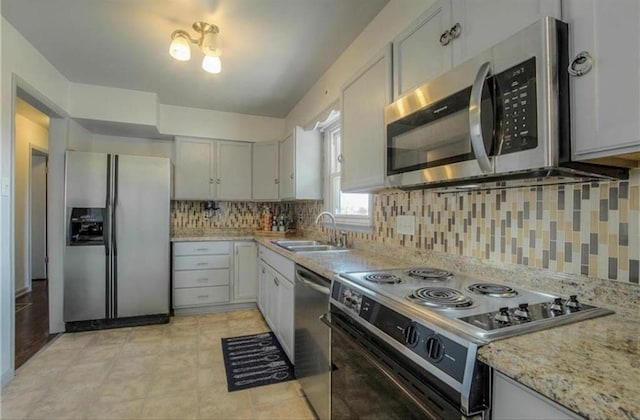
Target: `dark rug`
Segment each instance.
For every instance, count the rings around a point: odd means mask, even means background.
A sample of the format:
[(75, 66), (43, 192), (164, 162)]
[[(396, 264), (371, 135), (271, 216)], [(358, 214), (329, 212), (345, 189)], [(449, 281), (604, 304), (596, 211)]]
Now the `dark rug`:
[(229, 392), (282, 382), (295, 379), (293, 366), (286, 355), (276, 337), (271, 331), (265, 333), (228, 338), (222, 338), (222, 347), (228, 388)]

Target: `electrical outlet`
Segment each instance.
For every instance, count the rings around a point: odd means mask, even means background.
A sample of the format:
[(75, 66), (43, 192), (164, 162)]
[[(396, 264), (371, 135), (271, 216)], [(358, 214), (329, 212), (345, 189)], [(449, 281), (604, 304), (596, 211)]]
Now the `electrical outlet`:
[(396, 230), (398, 234), (402, 234), (415, 235), (415, 215), (403, 215), (396, 217)]

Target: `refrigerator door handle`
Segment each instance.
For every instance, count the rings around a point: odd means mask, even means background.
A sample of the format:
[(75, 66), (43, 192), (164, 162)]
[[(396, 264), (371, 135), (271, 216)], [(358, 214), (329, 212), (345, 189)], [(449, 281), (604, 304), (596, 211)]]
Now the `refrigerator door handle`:
[(118, 169), (119, 163), (119, 156), (115, 154), (114, 159), (113, 184), (113, 194), (112, 221), (110, 232), (111, 233), (112, 251), (112, 281), (113, 287), (112, 294), (113, 316), (115, 319), (118, 315), (117, 305), (118, 297), (117, 289), (118, 285), (118, 264), (117, 241), (117, 217), (118, 195), (118, 187), (119, 173)]
[(104, 227), (105, 231), (103, 232), (105, 251), (105, 285), (106, 289), (105, 300), (105, 318), (110, 318), (111, 316), (110, 300), (111, 280), (111, 254), (110, 250), (111, 242), (110, 238), (111, 232), (111, 190), (110, 186), (111, 174), (111, 155), (107, 155), (107, 176), (106, 181), (107, 185), (106, 192), (106, 201), (104, 218), (105, 220)]

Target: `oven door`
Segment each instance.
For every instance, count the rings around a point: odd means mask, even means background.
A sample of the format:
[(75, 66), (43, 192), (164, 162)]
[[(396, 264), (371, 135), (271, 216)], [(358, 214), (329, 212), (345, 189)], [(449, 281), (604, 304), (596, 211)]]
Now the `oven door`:
[(457, 408), (419, 377), (419, 368), (379, 340), (353, 322), (339, 309), (331, 304), (331, 312), (322, 316), (321, 320), (331, 328), (331, 362), (332, 368), (331, 391), (331, 419), (467, 419)]

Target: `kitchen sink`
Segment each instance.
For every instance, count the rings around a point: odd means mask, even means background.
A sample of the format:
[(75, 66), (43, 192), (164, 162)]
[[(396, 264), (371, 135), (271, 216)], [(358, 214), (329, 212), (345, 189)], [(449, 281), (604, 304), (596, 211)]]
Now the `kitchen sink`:
[(299, 241), (272, 241), (277, 245), (283, 248), (295, 253), (312, 252), (331, 252), (348, 251), (348, 249), (341, 247), (323, 243), (318, 241), (309, 241), (301, 240)]

